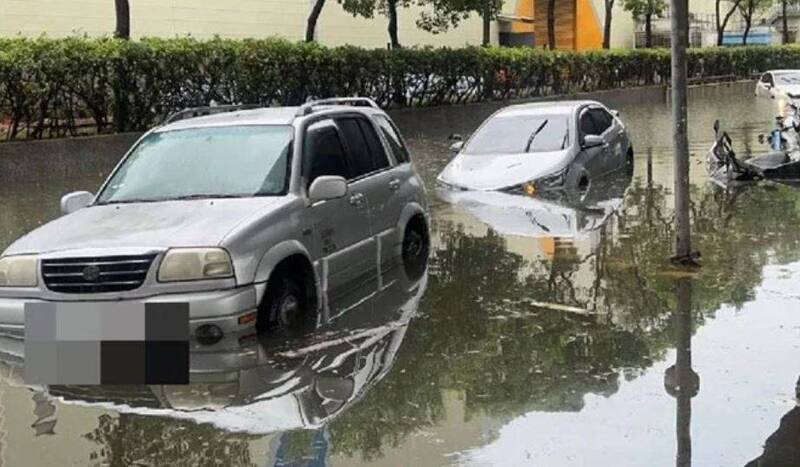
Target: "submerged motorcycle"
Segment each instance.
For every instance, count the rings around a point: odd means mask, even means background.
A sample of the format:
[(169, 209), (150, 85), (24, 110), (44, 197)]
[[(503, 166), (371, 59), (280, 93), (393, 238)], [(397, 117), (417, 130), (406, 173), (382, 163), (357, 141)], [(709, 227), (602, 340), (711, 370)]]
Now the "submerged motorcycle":
[(768, 145), (768, 149), (760, 153), (750, 154), (740, 159), (733, 150), (731, 137), (725, 132), (720, 130), (720, 125), (718, 120), (714, 122), (715, 141), (707, 156), (707, 164), (709, 173), (713, 181), (726, 185), (731, 182), (745, 182), (765, 179), (784, 180), (800, 180), (800, 113), (796, 105), (789, 103), (785, 113), (776, 117), (776, 126), (769, 135), (759, 135), (758, 139), (760, 143)]

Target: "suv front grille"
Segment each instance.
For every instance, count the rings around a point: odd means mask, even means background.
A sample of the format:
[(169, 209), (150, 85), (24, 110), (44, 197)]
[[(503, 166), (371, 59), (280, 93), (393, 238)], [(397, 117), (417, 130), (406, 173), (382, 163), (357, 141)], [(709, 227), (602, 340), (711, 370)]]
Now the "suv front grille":
[(45, 284), (52, 291), (64, 293), (95, 293), (128, 291), (136, 289), (142, 285), (155, 258), (155, 254), (149, 255), (52, 259), (42, 261), (42, 273)]

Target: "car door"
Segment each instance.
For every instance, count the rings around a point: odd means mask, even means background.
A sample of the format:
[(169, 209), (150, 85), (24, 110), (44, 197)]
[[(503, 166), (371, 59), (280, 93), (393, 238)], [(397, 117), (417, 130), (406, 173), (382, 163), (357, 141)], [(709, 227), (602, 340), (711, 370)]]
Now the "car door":
[(603, 145), (588, 147), (583, 146), (584, 137), (590, 135), (600, 135), (601, 133), (595, 125), (595, 122), (590, 113), (590, 108), (586, 107), (580, 112), (578, 121), (579, 141), (581, 145), (581, 149), (576, 157), (575, 164), (583, 168), (583, 175), (587, 176), (589, 181), (602, 175), (605, 163), (604, 158), (605, 149)]
[(604, 107), (594, 106), (589, 109), (589, 113), (594, 121), (596, 131), (598, 131), (603, 138), (604, 142), (602, 154), (602, 159), (601, 174), (605, 174), (621, 167), (621, 163), (624, 159), (622, 152), (621, 145), (620, 130), (617, 126), (614, 118)]
[(304, 233), (310, 230), (313, 237), (314, 258), (322, 258), (321, 273), (323, 281), (323, 289), (331, 295), (339, 294), (359, 285), (365, 277), (374, 272), (375, 245), (370, 226), (368, 201), (358, 180), (354, 175), (356, 169), (349, 166), (342, 134), (333, 120), (326, 119), (311, 124), (306, 132), (303, 154), (304, 178), (307, 190), (316, 178), (323, 175), (341, 176), (348, 180), (348, 192), (345, 197), (316, 203), (309, 207), (307, 217), (312, 225), (304, 227)]
[(773, 97), (773, 89), (774, 85), (773, 78), (771, 73), (764, 73), (761, 78), (757, 83), (756, 88), (756, 95), (760, 97)]
[(357, 168), (357, 177), (354, 181), (367, 198), (370, 206), (370, 223), (376, 242), (376, 269), (383, 271), (388, 267), (387, 262), (392, 256), (396, 227), (402, 208), (402, 204), (399, 193), (402, 184), (401, 177), (385, 151), (374, 125), (368, 118), (360, 115), (337, 118), (337, 123), (345, 136), (345, 142), (348, 149), (349, 164)]

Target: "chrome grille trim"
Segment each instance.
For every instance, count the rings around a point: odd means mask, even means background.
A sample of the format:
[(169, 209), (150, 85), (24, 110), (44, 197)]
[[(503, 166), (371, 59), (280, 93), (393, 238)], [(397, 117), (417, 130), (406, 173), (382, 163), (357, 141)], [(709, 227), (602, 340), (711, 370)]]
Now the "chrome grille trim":
[[(143, 283), (157, 254), (137, 255), (98, 257), (70, 258), (60, 258), (41, 261), (41, 270), (44, 282), (48, 289), (56, 292), (76, 294), (130, 291), (139, 288)], [(90, 273), (87, 278), (86, 268), (93, 268)]]

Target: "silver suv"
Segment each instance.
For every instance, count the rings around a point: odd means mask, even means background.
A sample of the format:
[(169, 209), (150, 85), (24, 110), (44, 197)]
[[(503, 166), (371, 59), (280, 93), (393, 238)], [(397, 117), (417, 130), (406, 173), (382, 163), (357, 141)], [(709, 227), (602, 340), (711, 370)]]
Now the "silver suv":
[(421, 276), (427, 263), (429, 239), (424, 185), (411, 164), (408, 150), (392, 120), (369, 99), (349, 98), (311, 102), (300, 107), (247, 109), (231, 106), (189, 109), (171, 117), (165, 124), (146, 133), (121, 160), (96, 195), (86, 192), (69, 193), (60, 200), (64, 215), (17, 240), (0, 256), (0, 332), (18, 337), (24, 333), (24, 304), (34, 302), (94, 302), (99, 306), (118, 306), (120, 302), (145, 303), (189, 303), (190, 333), (213, 343), (226, 334), (272, 329), (306, 329), (330, 318), (327, 305), (331, 294), (345, 293), (393, 267), (403, 267), (410, 277)]

